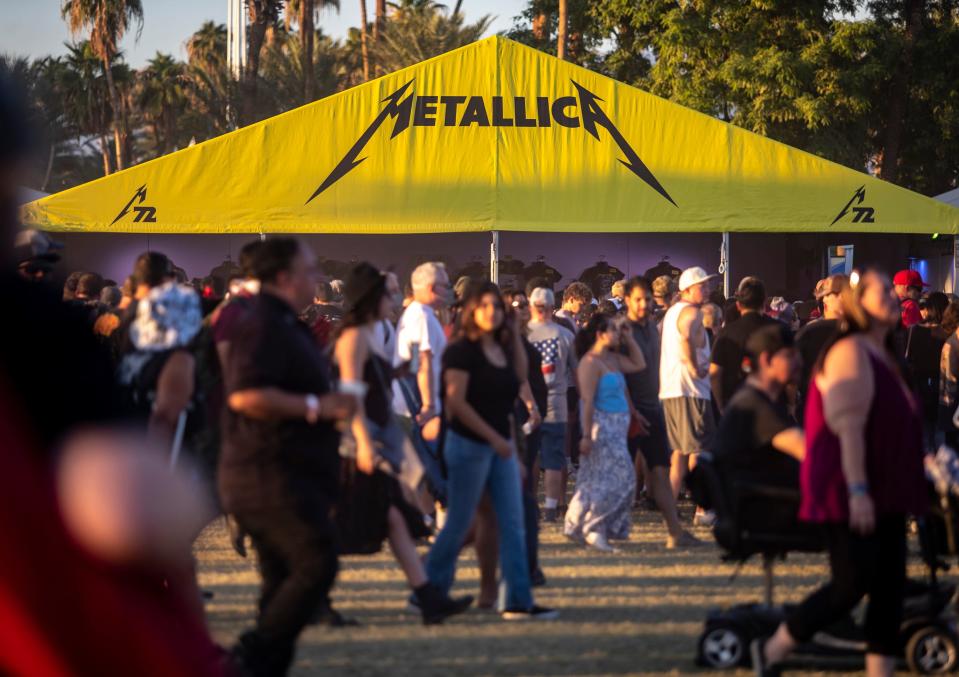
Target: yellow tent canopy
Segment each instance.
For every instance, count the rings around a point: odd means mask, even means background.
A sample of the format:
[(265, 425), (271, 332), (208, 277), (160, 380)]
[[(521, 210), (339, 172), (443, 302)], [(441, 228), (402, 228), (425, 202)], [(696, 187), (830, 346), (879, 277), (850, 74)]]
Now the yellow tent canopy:
[(959, 210), (888, 183), (749, 132), (498, 36), (491, 37), (229, 134), (25, 205), (24, 224), (52, 231), (171, 233), (416, 233), (481, 231), (598, 232), (829, 232), (959, 233)]

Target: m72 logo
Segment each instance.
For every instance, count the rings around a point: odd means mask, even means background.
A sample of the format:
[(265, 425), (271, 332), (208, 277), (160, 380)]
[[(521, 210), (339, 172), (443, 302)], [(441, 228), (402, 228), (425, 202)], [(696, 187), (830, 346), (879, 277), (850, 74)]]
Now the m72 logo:
[(596, 140), (600, 139), (599, 127), (604, 129), (623, 155), (619, 160), (622, 165), (674, 206), (676, 202), (644, 163), (599, 104), (603, 100), (575, 81), (570, 81), (576, 91), (576, 96), (562, 96), (552, 100), (543, 96), (489, 97), (415, 94), (412, 90), (413, 79), (382, 100), (385, 104), (369, 126), (308, 199), (308, 204), (364, 161), (361, 153), (378, 129), (391, 117), (394, 121), (390, 139), (411, 127), (489, 127), (542, 128), (556, 125), (568, 128), (581, 128)]
[(151, 206), (146, 206), (142, 204), (147, 198), (146, 184), (139, 187), (133, 196), (126, 204), (110, 225), (112, 226), (132, 210), (135, 215), (133, 221), (137, 223), (143, 222), (152, 223), (156, 223), (156, 208)]
[(865, 187), (861, 186), (843, 208), (829, 226), (832, 226), (849, 213), (850, 209), (854, 215), (852, 221), (854, 223), (875, 223), (875, 212), (874, 208), (861, 206), (865, 198)]

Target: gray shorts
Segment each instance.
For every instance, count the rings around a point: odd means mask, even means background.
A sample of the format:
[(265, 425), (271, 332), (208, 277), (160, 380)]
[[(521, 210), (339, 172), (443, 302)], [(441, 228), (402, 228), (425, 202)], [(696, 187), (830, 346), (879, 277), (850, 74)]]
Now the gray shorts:
[(708, 449), (714, 437), (716, 425), (710, 400), (688, 397), (662, 399), (669, 441), (672, 449), (687, 454), (695, 454)]

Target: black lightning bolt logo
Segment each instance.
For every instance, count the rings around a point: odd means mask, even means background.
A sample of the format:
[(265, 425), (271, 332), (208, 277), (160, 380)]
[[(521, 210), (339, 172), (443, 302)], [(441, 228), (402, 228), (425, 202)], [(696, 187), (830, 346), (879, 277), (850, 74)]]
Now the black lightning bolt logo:
[(596, 130), (596, 125), (604, 127), (609, 133), (626, 158), (626, 160), (620, 159), (620, 163), (655, 190), (672, 204), (678, 206), (664, 188), (638, 156), (615, 125), (596, 102), (604, 101), (572, 79), (571, 81), (578, 91), (581, 104), (584, 129), (595, 139), (599, 141), (599, 136)]
[[(857, 190), (849, 201), (835, 218), (830, 225), (830, 227), (837, 222), (848, 213), (854, 202), (858, 205), (864, 201), (865, 197), (864, 185)], [(857, 218), (853, 221), (859, 221), (858, 214), (857, 212)], [(871, 219), (866, 221), (871, 223)]]
[[(143, 183), (137, 190), (123, 208), (117, 216), (110, 224), (111, 226), (128, 214), (133, 207), (133, 203), (143, 204), (143, 201), (147, 199), (147, 185)], [(139, 214), (136, 220), (140, 221)], [(151, 219), (154, 221), (157, 219)], [(150, 221), (149, 217), (147, 220)]]
[(388, 103), (342, 159), (305, 203), (308, 204), (314, 199), (337, 181), (363, 162), (366, 158), (357, 158), (374, 134), (387, 118), (391, 116), (397, 120), (390, 138), (394, 138), (409, 126), (410, 118), (410, 111), (413, 101), (413, 93), (400, 103), (400, 99), (414, 81), (410, 81), (381, 101)]

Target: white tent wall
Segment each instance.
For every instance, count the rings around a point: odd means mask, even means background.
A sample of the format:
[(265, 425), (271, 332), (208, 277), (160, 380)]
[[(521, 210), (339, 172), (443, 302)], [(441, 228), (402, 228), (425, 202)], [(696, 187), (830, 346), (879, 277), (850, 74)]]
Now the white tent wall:
[[(808, 295), (821, 275), (827, 246), (854, 244), (856, 265), (875, 264), (891, 272), (908, 266), (910, 256), (928, 261), (928, 283), (941, 290), (950, 280), (952, 237), (933, 240), (929, 236), (828, 234), (732, 234), (731, 239), (730, 279), (733, 291), (743, 275), (757, 275), (765, 281), (770, 294), (795, 299)], [(560, 287), (577, 278), (582, 271), (602, 259), (629, 275), (641, 274), (666, 255), (679, 268), (698, 265), (715, 272), (719, 264), (720, 234), (679, 234), (657, 233), (615, 234), (555, 234), (500, 232), (500, 259), (515, 258), (529, 265), (540, 256), (564, 274)], [(130, 273), (135, 256), (148, 249), (166, 253), (192, 277), (203, 277), (230, 255), (235, 262), (241, 247), (256, 236), (246, 235), (217, 235), (53, 234), (67, 245), (58, 271), (62, 276), (73, 270), (93, 270), (120, 282)], [(404, 279), (418, 262), (433, 258), (447, 261), (454, 275), (472, 261), (488, 270), (490, 233), (457, 234), (384, 236), (340, 235), (307, 235), (302, 237), (321, 257), (343, 261), (366, 259), (381, 267), (392, 267)], [(504, 285), (512, 283), (505, 276), (500, 279)]]

